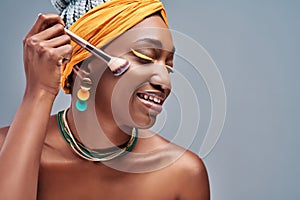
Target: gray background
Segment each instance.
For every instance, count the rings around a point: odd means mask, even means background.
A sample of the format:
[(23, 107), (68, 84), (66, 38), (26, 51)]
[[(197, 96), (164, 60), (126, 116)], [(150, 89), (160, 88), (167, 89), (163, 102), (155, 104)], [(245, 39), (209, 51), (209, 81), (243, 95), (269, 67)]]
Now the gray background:
[[(293, 199), (299, 199), (300, 165), (298, 153), (300, 149), (299, 123), (300, 115), (298, 103), (300, 99), (299, 85), (300, 59), (299, 51), (300, 41), (299, 37), (300, 33), (300, 2), (295, 0), (279, 1), (275, 0), (263, 1), (256, 0), (248, 1), (243, 0), (213, 1), (194, 1), (190, 0), (180, 1), (175, 0), (169, 1), (165, 0), (171, 28), (186, 34), (193, 38), (206, 49), (217, 65), (221, 73), (225, 84), (227, 97), (227, 115), (225, 124), (221, 137), (213, 150), (204, 160), (209, 172), (212, 196), (212, 200), (239, 200), (268, 199), (272, 200)], [(0, 126), (4, 126), (10, 123), (23, 95), (25, 81), (22, 63), (22, 39), (33, 23), (38, 13), (56, 12), (48, 0), (38, 1), (29, 0), (25, 1), (10, 0), (2, 2), (0, 10), (1, 30), (1, 55), (0, 81), (1, 87)], [(68, 105), (70, 98), (60, 93), (52, 112), (62, 109)], [(190, 149), (197, 154), (203, 137), (200, 132)], [(203, 116), (210, 111), (204, 106), (209, 98), (203, 97)], [(208, 123), (205, 116), (202, 124)], [(198, 95), (202, 96), (201, 88)]]

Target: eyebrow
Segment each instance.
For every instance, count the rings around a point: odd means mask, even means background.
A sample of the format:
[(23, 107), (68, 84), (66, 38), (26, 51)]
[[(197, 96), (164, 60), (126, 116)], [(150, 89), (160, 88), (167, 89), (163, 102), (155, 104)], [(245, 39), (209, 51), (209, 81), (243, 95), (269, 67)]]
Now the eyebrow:
[[(162, 45), (163, 46), (160, 40), (149, 38), (141, 38), (143, 39), (139, 39), (134, 42), (136, 43), (141, 42), (145, 42), (150, 43), (156, 46), (161, 49), (162, 49)], [(175, 53), (175, 48), (174, 45), (171, 51), (173, 53)]]

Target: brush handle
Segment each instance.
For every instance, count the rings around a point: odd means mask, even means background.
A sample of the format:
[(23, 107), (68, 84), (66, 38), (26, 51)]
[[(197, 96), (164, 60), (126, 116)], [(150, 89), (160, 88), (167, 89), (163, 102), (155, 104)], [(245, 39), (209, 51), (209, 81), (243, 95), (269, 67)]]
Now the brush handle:
[(111, 61), (112, 57), (104, 52), (98, 48), (94, 46), (85, 40), (69, 30), (65, 28), (65, 32), (70, 36), (72, 40), (83, 48), (90, 52), (97, 57), (98, 57), (102, 59), (107, 63), (109, 63)]

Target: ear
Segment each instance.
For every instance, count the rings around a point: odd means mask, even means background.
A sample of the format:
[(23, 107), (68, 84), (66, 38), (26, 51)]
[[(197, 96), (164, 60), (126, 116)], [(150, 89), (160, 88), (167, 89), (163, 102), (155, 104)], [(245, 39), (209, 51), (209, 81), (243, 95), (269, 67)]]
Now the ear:
[(72, 91), (74, 87), (74, 83), (77, 77), (77, 76), (82, 77), (82, 75), (80, 73), (80, 62), (78, 65), (77, 63), (74, 67), (73, 65), (73, 69), (71, 73), (68, 77), (68, 82), (70, 85), (70, 89), (72, 95)]

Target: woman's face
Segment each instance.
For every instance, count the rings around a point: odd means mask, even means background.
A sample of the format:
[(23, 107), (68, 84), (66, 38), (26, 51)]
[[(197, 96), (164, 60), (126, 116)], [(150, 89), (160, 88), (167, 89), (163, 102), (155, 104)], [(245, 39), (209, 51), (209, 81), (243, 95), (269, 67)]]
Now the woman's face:
[(169, 75), (170, 71), (166, 65), (173, 67), (173, 60), (174, 48), (171, 34), (161, 17), (155, 15), (147, 18), (119, 37), (109, 44), (104, 50), (111, 55), (124, 58), (131, 63), (130, 68), (124, 74), (119, 77), (115, 77), (108, 68), (105, 69), (103, 62), (98, 59), (94, 59), (88, 64), (91, 71), (92, 79), (99, 83), (95, 92), (95, 108), (100, 118), (112, 118), (118, 125), (143, 128), (149, 128), (154, 124), (156, 117), (162, 110), (162, 106), (165, 100), (170, 93), (171, 89), (171, 84)]

